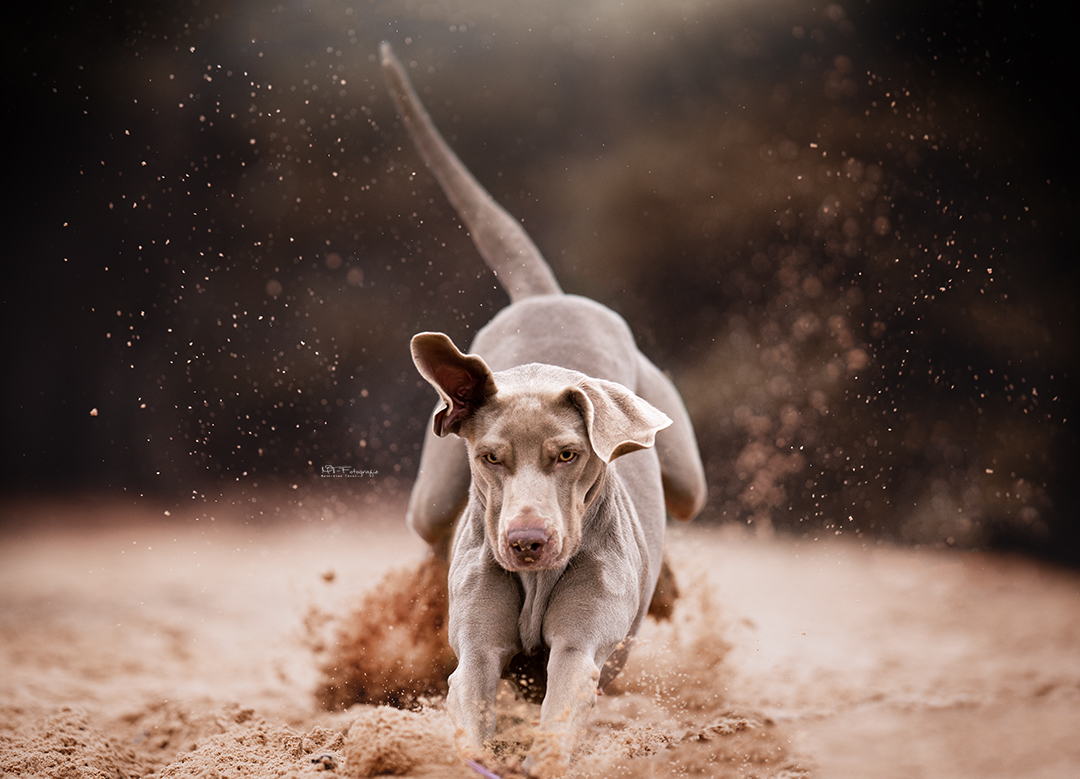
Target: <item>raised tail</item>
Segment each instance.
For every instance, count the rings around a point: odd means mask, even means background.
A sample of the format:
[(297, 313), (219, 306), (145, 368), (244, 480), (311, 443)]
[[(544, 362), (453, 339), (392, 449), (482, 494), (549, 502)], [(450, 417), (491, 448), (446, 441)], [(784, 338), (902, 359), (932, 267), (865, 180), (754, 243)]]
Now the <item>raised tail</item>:
[(415, 92), (404, 69), (393, 53), (389, 42), (380, 45), (383, 70), (399, 112), (420, 154), (469, 230), (474, 243), (488, 266), (493, 270), (512, 301), (539, 295), (561, 294), (561, 289), (541, 253), (517, 220), (498, 204), (472, 175), (448, 145), (435, 127)]

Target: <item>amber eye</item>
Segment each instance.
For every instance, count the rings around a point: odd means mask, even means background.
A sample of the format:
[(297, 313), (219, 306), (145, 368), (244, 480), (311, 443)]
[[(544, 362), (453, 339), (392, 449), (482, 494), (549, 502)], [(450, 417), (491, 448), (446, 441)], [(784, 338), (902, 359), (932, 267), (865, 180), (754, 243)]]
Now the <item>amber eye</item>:
[(561, 462), (566, 463), (574, 461), (577, 457), (577, 453), (569, 450), (565, 450), (560, 452), (558, 456), (558, 461)]
[(499, 459), (494, 453), (488, 453), (483, 456), (485, 461), (490, 464), (499, 464)]

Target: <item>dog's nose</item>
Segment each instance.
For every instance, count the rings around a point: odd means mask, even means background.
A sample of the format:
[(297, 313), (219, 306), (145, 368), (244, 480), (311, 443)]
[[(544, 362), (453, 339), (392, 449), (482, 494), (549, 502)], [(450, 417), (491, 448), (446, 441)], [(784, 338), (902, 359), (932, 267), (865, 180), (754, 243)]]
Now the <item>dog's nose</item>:
[(510, 529), (507, 534), (507, 542), (511, 553), (517, 562), (521, 564), (527, 564), (539, 561), (549, 541), (548, 533), (541, 528)]

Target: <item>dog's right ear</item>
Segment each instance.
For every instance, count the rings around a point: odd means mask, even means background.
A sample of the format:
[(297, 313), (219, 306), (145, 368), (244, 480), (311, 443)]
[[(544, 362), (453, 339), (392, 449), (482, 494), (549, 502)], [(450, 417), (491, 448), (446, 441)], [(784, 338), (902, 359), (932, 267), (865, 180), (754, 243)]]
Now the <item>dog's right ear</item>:
[(433, 425), (434, 432), (441, 437), (451, 433), (457, 434), (463, 421), (497, 391), (492, 372), (479, 356), (462, 354), (444, 333), (425, 332), (415, 335), (411, 342), (412, 357), (419, 372), (437, 391), (446, 405), (435, 415)]

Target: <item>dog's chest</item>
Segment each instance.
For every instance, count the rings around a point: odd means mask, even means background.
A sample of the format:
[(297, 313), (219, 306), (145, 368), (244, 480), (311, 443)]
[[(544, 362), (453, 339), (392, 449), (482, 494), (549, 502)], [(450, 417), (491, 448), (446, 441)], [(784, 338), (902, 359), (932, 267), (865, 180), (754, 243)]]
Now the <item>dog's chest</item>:
[(522, 608), (519, 618), (519, 633), (523, 652), (533, 654), (540, 649), (542, 642), (543, 621), (551, 595), (565, 569), (565, 566), (559, 569), (542, 571), (519, 573), (517, 578), (522, 590), (523, 600)]

